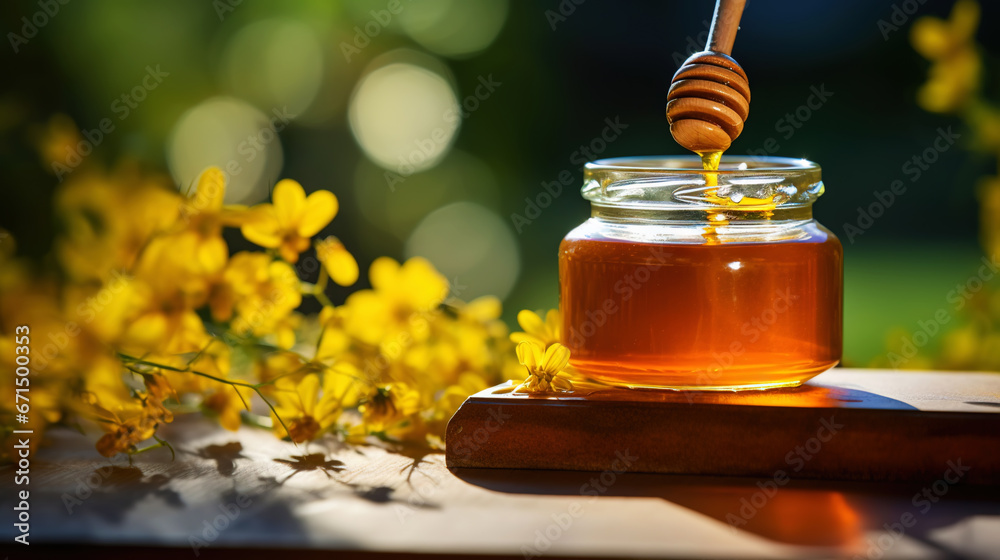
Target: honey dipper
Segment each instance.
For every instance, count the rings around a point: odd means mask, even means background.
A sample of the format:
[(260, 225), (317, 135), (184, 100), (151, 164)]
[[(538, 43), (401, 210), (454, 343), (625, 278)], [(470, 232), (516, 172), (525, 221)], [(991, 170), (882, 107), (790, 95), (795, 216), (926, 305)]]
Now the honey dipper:
[(750, 90), (746, 74), (741, 67), (730, 55), (746, 0), (718, 0), (709, 34), (706, 50), (691, 55), (675, 73), (668, 93), (666, 111), (671, 133), (676, 142), (685, 148), (704, 156), (725, 151), (741, 133), (749, 112)]

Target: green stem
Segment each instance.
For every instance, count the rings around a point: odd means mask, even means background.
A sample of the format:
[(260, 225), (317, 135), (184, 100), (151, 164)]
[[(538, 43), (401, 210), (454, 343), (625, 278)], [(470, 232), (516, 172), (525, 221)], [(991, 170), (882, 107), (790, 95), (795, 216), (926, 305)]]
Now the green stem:
[(154, 434), (153, 437), (157, 442), (156, 444), (152, 444), (144, 448), (138, 449), (129, 453), (130, 457), (130, 464), (131, 462), (131, 457), (138, 454), (147, 452), (156, 449), (163, 447), (167, 447), (170, 451), (172, 456), (172, 460), (176, 459), (175, 458), (175, 452), (172, 446), (166, 441), (161, 439)]
[(186, 363), (186, 367), (188, 368), (198, 360), (208, 349), (216, 340), (213, 336), (209, 341), (201, 350)]
[(319, 277), (313, 288), (312, 294), (322, 305), (326, 306), (333, 307), (332, 301), (326, 296), (325, 292), (328, 282), (329, 277), (325, 267), (321, 267)]
[[(190, 370), (190, 373), (211, 379), (223, 383), (229, 384), (235, 386), (241, 386), (253, 390), (265, 403), (278, 420), (287, 433), (289, 431), (283, 420), (277, 412), (275, 408), (258, 388), (269, 382), (258, 384), (252, 384), (241, 382), (227, 380), (201, 372)], [(243, 400), (245, 406), (248, 404)]]
[(316, 290), (320, 292), (324, 291), (328, 283), (329, 276), (326, 270), (325, 266), (320, 266), (320, 273), (316, 283)]
[(176, 459), (176, 454), (174, 449), (172, 445), (167, 441), (160, 438), (154, 433), (153, 437), (158, 443), (166, 447), (171, 451), (172, 461)]
[(331, 300), (327, 297), (325, 293), (320, 291), (313, 294), (316, 299), (324, 306), (333, 307), (334, 305)]
[[(118, 353), (120, 357), (138, 364), (165, 369), (169, 371), (184, 373), (189, 373), (236, 387), (237, 386), (247, 388), (254, 391), (265, 403), (278, 420), (287, 433), (288, 428), (272, 404), (263, 394), (260, 390), (260, 387), (272, 383), (271, 381), (253, 384), (237, 381), (228, 380), (209, 374), (188, 368), (184, 369), (175, 368), (132, 357), (122, 353)], [(249, 409), (248, 405), (244, 399), (243, 403)]]

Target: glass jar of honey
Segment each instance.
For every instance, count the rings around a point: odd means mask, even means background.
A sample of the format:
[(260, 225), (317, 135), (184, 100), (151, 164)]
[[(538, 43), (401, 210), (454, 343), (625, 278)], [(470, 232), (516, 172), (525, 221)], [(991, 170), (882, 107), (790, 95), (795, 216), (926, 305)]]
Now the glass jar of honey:
[(812, 204), (825, 191), (818, 164), (800, 159), (726, 156), (716, 171), (706, 171), (697, 157), (620, 158), (595, 161), (585, 165), (583, 196), (592, 203), (592, 217), (569, 233), (560, 245), (559, 265), (563, 342), (571, 351), (571, 365), (585, 377), (620, 386), (698, 390), (736, 390), (796, 386), (838, 364), (842, 349), (842, 246), (833, 233), (812, 219)]

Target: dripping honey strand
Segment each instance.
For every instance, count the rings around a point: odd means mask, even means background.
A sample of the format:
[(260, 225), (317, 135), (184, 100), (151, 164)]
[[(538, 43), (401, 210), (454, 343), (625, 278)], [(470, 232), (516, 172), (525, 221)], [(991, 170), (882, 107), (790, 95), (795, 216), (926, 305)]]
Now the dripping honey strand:
[[(711, 152), (699, 153), (705, 173), (705, 182), (706, 188), (705, 197), (712, 205), (727, 206), (750, 206), (761, 207), (762, 217), (768, 221), (773, 215), (776, 204), (773, 198), (766, 199), (743, 196), (738, 202), (729, 197), (718, 196), (718, 170), (722, 155), (722, 151)], [(716, 229), (728, 225), (724, 210), (708, 209), (706, 213), (708, 223), (702, 236), (710, 246), (721, 243)]]

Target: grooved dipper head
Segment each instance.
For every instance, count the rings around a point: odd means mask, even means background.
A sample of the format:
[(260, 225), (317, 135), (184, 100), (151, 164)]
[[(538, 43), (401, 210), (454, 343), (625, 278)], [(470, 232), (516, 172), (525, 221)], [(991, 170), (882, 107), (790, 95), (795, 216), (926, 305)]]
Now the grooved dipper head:
[(737, 62), (728, 55), (712, 51), (704, 51), (692, 55), (674, 75), (667, 99), (666, 113), (672, 136), (684, 148), (699, 153), (725, 151), (741, 132), (749, 112), (750, 90), (746, 74)]

